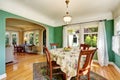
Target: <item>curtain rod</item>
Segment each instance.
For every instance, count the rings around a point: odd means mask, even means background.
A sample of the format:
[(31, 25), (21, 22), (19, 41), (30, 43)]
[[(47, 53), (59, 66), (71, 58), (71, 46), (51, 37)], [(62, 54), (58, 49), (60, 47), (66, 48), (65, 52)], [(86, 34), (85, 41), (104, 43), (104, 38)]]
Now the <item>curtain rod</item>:
[(71, 24), (61, 25), (64, 27), (70, 25), (82, 24), (87, 23), (93, 22), (97, 22), (106, 21), (108, 19), (105, 19), (101, 20), (97, 20), (85, 22), (75, 23)]

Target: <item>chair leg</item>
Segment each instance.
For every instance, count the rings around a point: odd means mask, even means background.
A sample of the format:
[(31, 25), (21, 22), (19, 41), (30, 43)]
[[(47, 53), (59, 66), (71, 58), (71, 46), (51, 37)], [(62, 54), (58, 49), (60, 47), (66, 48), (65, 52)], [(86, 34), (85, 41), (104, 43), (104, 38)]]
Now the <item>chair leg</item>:
[(79, 79), (80, 77), (78, 74), (76, 78), (78, 79), (75, 80), (81, 80)]
[(52, 80), (52, 72), (50, 70), (50, 80)]
[(52, 80), (52, 75), (50, 75), (50, 80)]
[(67, 77), (65, 73), (63, 75), (64, 80), (67, 80)]
[(90, 70), (88, 70), (88, 75), (87, 73), (88, 79), (89, 80), (90, 80)]
[(47, 75), (49, 75), (49, 72), (47, 68), (47, 73), (46, 71)]

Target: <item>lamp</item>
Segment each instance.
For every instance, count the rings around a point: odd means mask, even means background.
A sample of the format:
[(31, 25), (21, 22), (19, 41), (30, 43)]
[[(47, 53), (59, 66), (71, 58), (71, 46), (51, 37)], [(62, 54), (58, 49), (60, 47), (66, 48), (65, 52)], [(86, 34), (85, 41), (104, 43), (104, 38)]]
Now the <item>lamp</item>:
[(66, 14), (63, 18), (64, 21), (67, 25), (70, 21), (71, 23), (72, 18), (69, 14), (68, 9), (69, 0), (67, 0), (65, 1), (67, 9)]

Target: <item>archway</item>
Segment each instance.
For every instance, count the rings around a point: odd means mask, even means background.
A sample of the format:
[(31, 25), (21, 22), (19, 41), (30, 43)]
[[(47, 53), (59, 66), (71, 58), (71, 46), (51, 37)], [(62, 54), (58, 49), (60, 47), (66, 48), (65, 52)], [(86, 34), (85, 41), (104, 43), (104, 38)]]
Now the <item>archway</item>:
[[(12, 18), (7, 18), (6, 21), (6, 31), (10, 32), (11, 36), (12, 35), (12, 31), (13, 33), (16, 32), (18, 33), (18, 40), (17, 45), (21, 45), (25, 43), (26, 40), (28, 44), (31, 45), (35, 45), (38, 52), (38, 54), (43, 53), (43, 44), (48, 44), (46, 42), (48, 41), (47, 36), (44, 36), (44, 39), (43, 36), (45, 30), (47, 33), (47, 28), (43, 25), (38, 24), (28, 21), (20, 19)], [(13, 40), (12, 37), (11, 38), (12, 40), (10, 41), (9, 42), (10, 46), (11, 44), (12, 46)], [(30, 35), (31, 35), (33, 34), (33, 35), (31, 38)], [(29, 41), (30, 40), (32, 41)], [(47, 41), (44, 41), (45, 40)], [(44, 42), (46, 43), (43, 43)]]

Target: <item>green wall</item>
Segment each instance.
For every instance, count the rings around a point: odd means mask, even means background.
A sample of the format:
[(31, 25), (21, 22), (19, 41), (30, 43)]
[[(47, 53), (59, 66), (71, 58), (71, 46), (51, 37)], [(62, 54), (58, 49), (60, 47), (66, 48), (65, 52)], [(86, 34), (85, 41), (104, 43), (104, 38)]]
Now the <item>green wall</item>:
[[(31, 20), (30, 20), (20, 16), (16, 15), (13, 14), (2, 10), (0, 10), (0, 75), (4, 74), (5, 72), (5, 32), (6, 22), (6, 18), (15, 18), (25, 20), (32, 22), (36, 22)], [(45, 25), (45, 27), (48, 27), (49, 36), (48, 39), (49, 37), (49, 41), (50, 43), (54, 42), (54, 30), (53, 26), (50, 26), (45, 24), (40, 23), (38, 24), (42, 24), (44, 26)], [(38, 23), (37, 21), (36, 23)]]
[(120, 55), (115, 54), (115, 59), (114, 63), (120, 68)]
[(55, 27), (54, 30), (54, 42), (59, 44), (59, 47), (62, 47), (63, 45), (63, 27), (61, 26), (57, 27)]
[(4, 28), (5, 24), (5, 20), (3, 16), (2, 18), (3, 14), (1, 12), (0, 14), (0, 75), (1, 75), (5, 73), (5, 26)]
[(50, 43), (54, 43), (54, 27), (52, 27), (48, 26), (49, 30), (49, 35), (48, 33), (49, 41), (49, 49), (50, 47)]
[(114, 34), (114, 21), (112, 20), (108, 20), (106, 21), (105, 22), (106, 33), (107, 41), (108, 53), (109, 57), (109, 61), (115, 62), (114, 61), (114, 57), (115, 59), (114, 52), (112, 50), (112, 37)]

